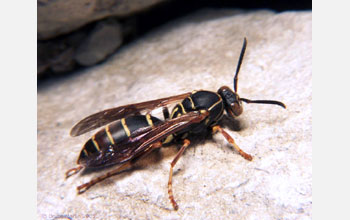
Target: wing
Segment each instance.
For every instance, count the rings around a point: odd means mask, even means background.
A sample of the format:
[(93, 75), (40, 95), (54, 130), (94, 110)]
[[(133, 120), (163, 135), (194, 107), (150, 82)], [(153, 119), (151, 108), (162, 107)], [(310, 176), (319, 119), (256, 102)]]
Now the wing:
[(79, 122), (71, 129), (70, 134), (72, 136), (77, 136), (107, 124), (113, 121), (126, 117), (130, 115), (136, 114), (144, 110), (152, 110), (156, 108), (162, 107), (167, 105), (184, 99), (192, 93), (185, 93), (178, 95), (169, 97), (155, 100), (138, 103), (134, 104), (126, 105), (114, 108), (108, 109), (102, 111), (91, 115), (83, 119)]
[(127, 140), (123, 142), (118, 144), (115, 148), (113, 159), (113, 164), (118, 164), (123, 163), (140, 155), (151, 147), (151, 145), (157, 142), (161, 141), (170, 135), (183, 129), (195, 123), (198, 123), (206, 118), (210, 113), (207, 111), (201, 113), (197, 111), (194, 112), (190, 112), (177, 118), (165, 121), (154, 126), (155, 127), (142, 128), (138, 130)]

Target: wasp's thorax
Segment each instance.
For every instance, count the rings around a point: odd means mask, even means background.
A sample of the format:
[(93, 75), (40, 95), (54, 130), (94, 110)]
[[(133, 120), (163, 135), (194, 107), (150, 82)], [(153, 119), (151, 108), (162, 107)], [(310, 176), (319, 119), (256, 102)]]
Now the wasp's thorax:
[(231, 90), (230, 88), (226, 86), (222, 86), (218, 91), (218, 94), (222, 97), (226, 111), (231, 117), (236, 117), (240, 115), (243, 111), (242, 102), (240, 99), (239, 95)]

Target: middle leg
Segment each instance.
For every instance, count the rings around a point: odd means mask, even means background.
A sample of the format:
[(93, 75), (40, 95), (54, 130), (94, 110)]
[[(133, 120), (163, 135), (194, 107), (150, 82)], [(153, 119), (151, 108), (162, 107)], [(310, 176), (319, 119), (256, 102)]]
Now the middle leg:
[(168, 190), (169, 198), (175, 210), (179, 209), (178, 208), (178, 206), (174, 198), (172, 188), (172, 184), (173, 168), (179, 159), (182, 155), (186, 148), (189, 146), (190, 142), (188, 139), (184, 139), (184, 142), (181, 148), (178, 152), (177, 154), (171, 163), (170, 171), (169, 175), (168, 186)]
[(113, 170), (110, 171), (104, 174), (93, 179), (88, 182), (77, 187), (78, 193), (79, 194), (83, 193), (84, 192), (97, 183), (102, 181), (110, 177), (128, 169), (132, 168), (136, 161), (140, 160), (139, 159), (144, 157), (153, 151), (154, 149), (159, 148), (163, 145), (162, 144), (161, 142), (157, 142), (153, 144), (142, 154), (142, 155), (137, 158), (133, 160), (131, 160)]

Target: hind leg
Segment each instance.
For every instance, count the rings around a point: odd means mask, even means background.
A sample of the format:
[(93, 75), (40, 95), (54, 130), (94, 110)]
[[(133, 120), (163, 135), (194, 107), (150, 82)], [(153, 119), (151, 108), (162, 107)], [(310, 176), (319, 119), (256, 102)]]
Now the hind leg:
[(114, 175), (116, 175), (125, 170), (132, 168), (136, 161), (140, 160), (139, 159), (144, 157), (153, 151), (154, 149), (159, 148), (163, 145), (162, 144), (161, 142), (157, 142), (157, 143), (152, 144), (142, 155), (135, 159), (127, 162), (117, 168), (106, 173), (93, 179), (88, 182), (77, 187), (78, 194), (84, 193), (87, 190), (92, 186)]
[(70, 169), (65, 173), (65, 177), (66, 179), (71, 176), (77, 173), (83, 169), (84, 167), (82, 165), (78, 165), (77, 167)]

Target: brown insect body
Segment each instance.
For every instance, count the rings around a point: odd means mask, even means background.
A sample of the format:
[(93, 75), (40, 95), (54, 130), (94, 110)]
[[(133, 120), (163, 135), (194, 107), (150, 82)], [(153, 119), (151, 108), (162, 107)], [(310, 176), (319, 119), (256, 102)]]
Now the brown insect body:
[[(230, 135), (217, 124), (222, 117), (225, 111), (229, 117), (237, 117), (243, 112), (242, 103), (272, 104), (287, 108), (282, 102), (271, 100), (251, 100), (244, 98), (240, 98), (237, 92), (238, 75), (247, 44), (246, 39), (244, 41), (239, 60), (234, 78), (234, 92), (228, 86), (223, 86), (216, 92), (201, 90), (160, 99), (139, 103), (127, 105), (105, 110), (94, 114), (83, 119), (72, 128), (71, 135), (76, 136), (107, 124), (107, 126), (99, 131), (88, 140), (84, 146), (78, 159), (78, 167), (68, 170), (65, 177), (68, 177), (78, 172), (83, 168), (100, 167), (117, 164), (121, 164), (119, 167), (82, 185), (77, 188), (79, 193), (83, 192), (93, 185), (132, 166), (136, 160), (147, 155), (155, 149), (174, 140), (183, 140), (183, 145), (175, 157), (171, 164), (168, 185), (169, 198), (175, 210), (179, 208), (175, 201), (172, 190), (172, 178), (173, 168), (178, 160), (190, 143), (186, 136), (210, 130), (214, 133), (219, 131), (243, 158), (248, 160), (252, 160), (252, 156), (241, 150)], [(149, 114), (152, 110), (158, 108), (163, 108), (164, 121)], [(170, 115), (167, 106), (172, 103), (177, 103)], [(149, 113), (141, 115), (142, 110)]]

